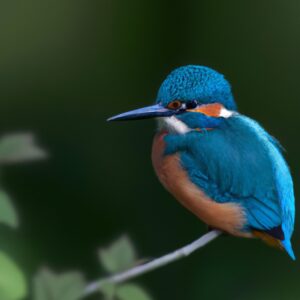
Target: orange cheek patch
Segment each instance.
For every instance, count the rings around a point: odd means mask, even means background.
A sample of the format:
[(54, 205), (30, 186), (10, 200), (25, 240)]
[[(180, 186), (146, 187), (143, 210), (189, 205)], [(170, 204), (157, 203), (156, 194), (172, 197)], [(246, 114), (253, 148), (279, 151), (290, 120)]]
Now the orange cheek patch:
[(219, 117), (222, 109), (223, 107), (224, 106), (218, 103), (214, 103), (212, 104), (202, 105), (194, 109), (187, 110), (187, 111), (194, 112), (198, 112), (206, 115), (212, 117)]

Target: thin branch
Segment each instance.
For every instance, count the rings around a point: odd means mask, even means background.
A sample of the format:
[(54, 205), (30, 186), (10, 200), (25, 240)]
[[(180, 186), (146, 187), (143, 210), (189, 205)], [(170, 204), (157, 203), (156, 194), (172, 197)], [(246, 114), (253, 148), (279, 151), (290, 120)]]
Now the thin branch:
[(193, 242), (183, 247), (161, 257), (153, 260), (147, 263), (137, 266), (125, 271), (111, 276), (106, 278), (95, 281), (87, 285), (83, 294), (83, 298), (88, 296), (100, 290), (104, 284), (113, 283), (118, 283), (123, 282), (153, 270), (187, 256), (199, 249), (218, 237), (222, 232), (218, 230), (212, 230)]

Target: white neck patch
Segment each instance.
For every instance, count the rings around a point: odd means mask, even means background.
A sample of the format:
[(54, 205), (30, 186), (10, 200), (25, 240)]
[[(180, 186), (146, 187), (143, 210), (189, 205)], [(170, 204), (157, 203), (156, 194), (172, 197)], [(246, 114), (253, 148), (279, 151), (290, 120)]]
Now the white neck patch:
[(224, 107), (222, 107), (220, 112), (219, 117), (227, 118), (231, 117), (234, 113), (233, 111), (228, 110)]
[(159, 118), (158, 117), (159, 127), (159, 128), (164, 129), (172, 133), (183, 134), (184, 134), (193, 130), (190, 128), (183, 122), (174, 116), (169, 117)]

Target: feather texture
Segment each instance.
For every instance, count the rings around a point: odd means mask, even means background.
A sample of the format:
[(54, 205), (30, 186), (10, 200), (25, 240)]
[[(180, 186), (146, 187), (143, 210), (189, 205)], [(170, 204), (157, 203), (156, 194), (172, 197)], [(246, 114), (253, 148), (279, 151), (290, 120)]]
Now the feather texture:
[(271, 232), (272, 228), (281, 226), (284, 236), (282, 244), (291, 257), (295, 258), (291, 247), (290, 240), (293, 231), (294, 221), (294, 200), (292, 179), (287, 165), (276, 142), (258, 123), (244, 116), (237, 114), (230, 118), (223, 119), (221, 124), (212, 131), (202, 132), (193, 131), (183, 135), (167, 135), (165, 139), (166, 145), (165, 155), (180, 153), (181, 165), (187, 172), (191, 181), (207, 194), (211, 198), (220, 203), (226, 203), (231, 202), (240, 204), (245, 211), (247, 220), (243, 230), (247, 232), (253, 230), (267, 231)]

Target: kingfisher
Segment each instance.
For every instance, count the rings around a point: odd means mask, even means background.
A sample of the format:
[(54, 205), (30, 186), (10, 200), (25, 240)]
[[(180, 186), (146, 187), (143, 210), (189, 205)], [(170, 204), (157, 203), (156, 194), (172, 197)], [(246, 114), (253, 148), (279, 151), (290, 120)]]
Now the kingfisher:
[(222, 74), (208, 67), (195, 65), (188, 65), (177, 68), (168, 75), (159, 88), (155, 104), (116, 115), (107, 121), (136, 120), (150, 118), (156, 118), (158, 122), (158, 130), (154, 137), (152, 149), (152, 161), (155, 172), (162, 185), (183, 205), (211, 228), (217, 229), (234, 236), (250, 238), (259, 238), (269, 244), (286, 251), (291, 258), (295, 260), (291, 239), (294, 227), (295, 209), (293, 183), (289, 168), (283, 156), (283, 149), (277, 140), (269, 134), (265, 130), (258, 122), (238, 112), (236, 104), (229, 83)]

